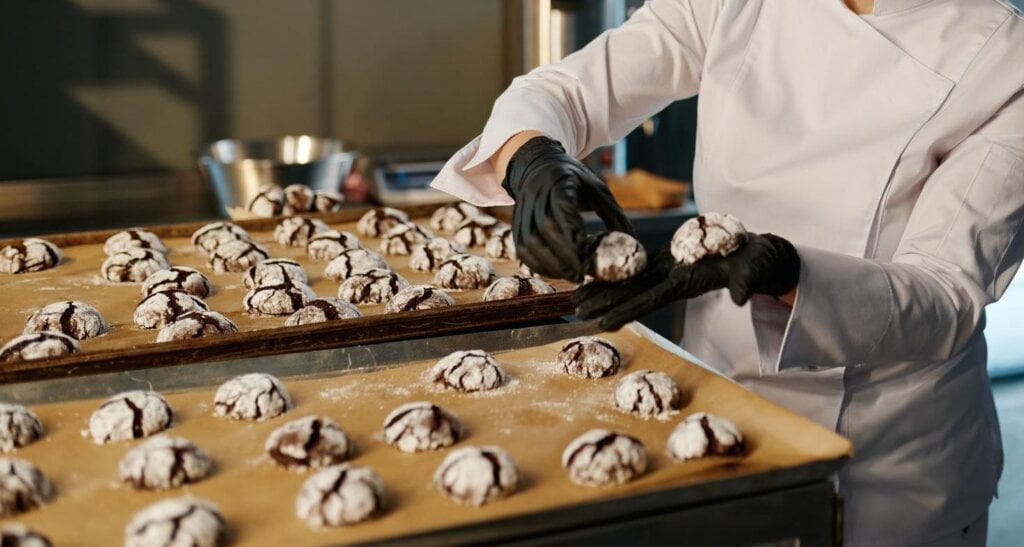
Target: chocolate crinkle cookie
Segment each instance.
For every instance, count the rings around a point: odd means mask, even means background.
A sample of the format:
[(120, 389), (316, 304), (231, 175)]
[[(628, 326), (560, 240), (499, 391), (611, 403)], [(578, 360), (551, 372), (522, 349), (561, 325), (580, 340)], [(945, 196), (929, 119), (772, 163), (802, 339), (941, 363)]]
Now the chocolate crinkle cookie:
[(636, 415), (643, 418), (656, 418), (663, 419), (677, 412), (681, 407), (682, 401), (681, 392), (677, 384), (668, 374), (659, 371), (641, 370), (625, 375), (617, 384), (614, 396), (614, 404), (619, 410)]
[(341, 193), (329, 191), (319, 190), (315, 192), (313, 211), (324, 213), (338, 212), (341, 209), (345, 199)]
[(43, 425), (36, 414), (24, 406), (15, 404), (0, 403), (0, 452), (9, 453), (34, 442), (43, 435)]
[(401, 290), (390, 299), (385, 309), (386, 313), (406, 312), (410, 311), (443, 308), (455, 305), (455, 301), (444, 291), (428, 285), (414, 285)]
[(14, 547), (52, 547), (51, 541), (45, 536), (38, 532), (34, 531), (19, 523), (12, 523), (0, 527), (0, 545)]
[(453, 237), (454, 240), (467, 247), (477, 247), (484, 246), (492, 235), (499, 229), (507, 225), (488, 215), (482, 215), (468, 219), (459, 224)]
[(104, 244), (104, 252), (109, 256), (132, 249), (149, 249), (164, 254), (168, 253), (168, 249), (166, 246), (156, 234), (136, 228), (132, 228), (117, 233), (107, 239)]
[(371, 209), (361, 217), (357, 223), (356, 230), (359, 235), (370, 237), (377, 237), (383, 234), (398, 224), (410, 222), (409, 216), (404, 212), (400, 210), (387, 207)]
[(207, 453), (187, 439), (163, 435), (159, 435), (129, 450), (119, 463), (118, 469), (121, 480), (138, 490), (164, 490), (178, 487), (184, 484), (197, 482), (208, 476), (212, 472), (213, 465)]
[(215, 311), (192, 311), (181, 315), (177, 319), (163, 327), (158, 334), (156, 342), (165, 342), (179, 340), (187, 340), (209, 336), (238, 333), (238, 327), (234, 322), (225, 316)]
[(176, 290), (166, 290), (154, 293), (144, 298), (137, 306), (134, 313), (134, 323), (138, 326), (145, 329), (154, 329), (161, 328), (173, 322), (186, 313), (196, 311), (208, 311), (208, 306), (200, 299), (184, 291)]
[(357, 236), (349, 232), (333, 230), (325, 230), (317, 233), (310, 237), (306, 247), (307, 254), (314, 260), (323, 261), (329, 261), (337, 257), (343, 252), (347, 250), (360, 248), (361, 244)]
[(99, 336), (109, 331), (112, 327), (102, 316), (98, 310), (92, 306), (80, 301), (63, 301), (50, 304), (33, 312), (28, 319), (24, 330), (25, 334), (41, 332), (58, 332), (72, 337), (78, 340), (82, 340)]
[(409, 286), (409, 282), (402, 276), (390, 270), (380, 269), (374, 269), (352, 275), (345, 280), (340, 287), (338, 297), (355, 305), (385, 304), (396, 294)]
[(325, 297), (311, 300), (303, 307), (292, 314), (285, 322), (285, 326), (294, 326), (327, 322), (332, 321), (362, 317), (362, 313), (351, 303), (335, 298)]
[(272, 316), (290, 315), (302, 308), (310, 301), (316, 298), (315, 292), (305, 283), (283, 281), (275, 284), (259, 286), (249, 291), (244, 299), (243, 304), (247, 313), (257, 316), (265, 315)]
[(742, 434), (733, 422), (715, 415), (704, 412), (699, 412), (689, 416), (674, 429), (668, 440), (668, 450), (670, 455), (677, 460), (686, 460), (714, 456), (743, 456), (746, 451), (746, 443)]
[(408, 255), (416, 245), (423, 244), (434, 238), (433, 233), (411, 222), (400, 223), (388, 230), (381, 236), (380, 251), (386, 255)]
[(385, 442), (403, 452), (411, 453), (436, 450), (450, 446), (457, 442), (462, 437), (462, 427), (458, 419), (445, 409), (428, 402), (414, 402), (400, 406), (389, 414), (384, 423), (384, 438)]
[(63, 256), (60, 248), (48, 241), (36, 238), (29, 238), (15, 244), (8, 245), (0, 249), (0, 273), (19, 274), (42, 271), (53, 268), (59, 264)]
[(245, 287), (251, 289), (266, 285), (272, 285), (284, 283), (298, 283), (309, 284), (309, 279), (307, 273), (298, 262), (290, 259), (268, 259), (248, 268), (243, 277)]
[(443, 261), (437, 268), (434, 279), (434, 284), (446, 289), (459, 290), (466, 290), (484, 288), (491, 284), (495, 276), (495, 271), (491, 262), (484, 258), (472, 255), (464, 254), (453, 256)]
[(173, 412), (168, 402), (157, 392), (136, 390), (115, 395), (106, 401), (89, 417), (89, 432), (94, 442), (100, 444), (146, 437), (160, 432), (170, 427), (173, 420)]
[(21, 514), (44, 505), (51, 500), (54, 494), (54, 489), (48, 478), (33, 464), (25, 460), (10, 458), (0, 458), (0, 518)]
[(566, 374), (582, 378), (600, 378), (614, 374), (620, 369), (622, 360), (620, 351), (614, 344), (604, 338), (589, 336), (583, 336), (572, 340), (565, 344), (557, 356), (556, 362), (559, 369)]
[(200, 271), (193, 268), (180, 266), (174, 266), (167, 269), (158, 271), (148, 276), (142, 286), (142, 295), (147, 296), (165, 290), (181, 290), (199, 298), (205, 298), (212, 292), (212, 286), (208, 277)]
[(567, 471), (572, 482), (588, 486), (606, 486), (622, 484), (638, 477), (644, 473), (647, 467), (647, 453), (641, 442), (630, 436), (601, 429), (593, 429), (576, 438), (565, 449), (562, 456), (562, 465)]
[(149, 249), (135, 248), (112, 254), (104, 261), (101, 267), (101, 272), (104, 278), (113, 282), (143, 282), (151, 275), (160, 270), (168, 269), (170, 265), (162, 253)]
[(676, 261), (685, 264), (692, 264), (708, 256), (727, 256), (740, 247), (746, 238), (746, 231), (740, 220), (730, 214), (711, 212), (689, 219), (683, 223), (673, 236), (670, 247), (671, 252)]
[(505, 277), (495, 280), (487, 289), (484, 294), (483, 301), (490, 301), (503, 300), (529, 296), (554, 293), (556, 290), (552, 285), (540, 279), (532, 277), (520, 275), (516, 275), (511, 277)]
[(433, 238), (428, 241), (414, 245), (410, 253), (409, 264), (410, 268), (417, 271), (433, 271), (445, 260), (453, 256), (467, 253), (466, 247), (456, 242), (442, 238)]
[(434, 485), (452, 500), (471, 506), (478, 507), (495, 500), (506, 497), (515, 491), (518, 485), (519, 478), (516, 466), (510, 455), (502, 448), (495, 446), (469, 446), (454, 450), (444, 459), (434, 476)]
[(464, 392), (485, 391), (495, 389), (503, 384), (506, 378), (506, 374), (500, 364), (488, 353), (482, 350), (456, 351), (439, 360), (432, 369), (430, 374), (434, 383), (448, 388)]
[(284, 207), (284, 194), (281, 188), (275, 185), (269, 184), (261, 187), (256, 195), (249, 203), (247, 208), (250, 212), (259, 217), (273, 217), (281, 214)]
[(304, 470), (312, 468), (320, 468), (341, 463), (348, 459), (352, 450), (352, 444), (348, 436), (340, 426), (329, 418), (321, 416), (308, 416), (287, 423), (273, 431), (267, 439), (264, 448), (271, 459), (277, 464), (290, 470)]
[(252, 373), (236, 377), (222, 384), (214, 394), (215, 415), (241, 420), (261, 421), (282, 415), (292, 408), (292, 403), (289, 395), (283, 385), (276, 377), (261, 373)]
[(224, 544), (227, 533), (225, 521), (216, 505), (208, 501), (195, 498), (173, 498), (163, 500), (150, 505), (137, 513), (125, 528), (125, 547), (175, 547), (179, 546), (198, 547), (216, 547)]
[(191, 238), (192, 245), (197, 249), (207, 254), (214, 252), (219, 246), (225, 243), (238, 240), (245, 241), (249, 241), (250, 237), (249, 233), (241, 227), (233, 223), (221, 221), (207, 224), (194, 232)]
[(38, 332), (40, 333), (24, 334), (13, 339), (0, 348), (0, 363), (32, 360), (77, 353), (81, 350), (78, 340), (61, 333), (51, 332)]
[(269, 253), (261, 246), (253, 241), (241, 240), (227, 241), (219, 246), (210, 254), (208, 261), (210, 267), (217, 273), (236, 272), (244, 272), (249, 268), (269, 258)]
[(599, 240), (593, 252), (590, 263), (592, 269), (591, 273), (596, 279), (606, 282), (620, 282), (632, 278), (641, 272), (647, 266), (647, 257), (646, 252), (640, 242), (630, 235), (623, 232), (614, 231), (603, 235)]
[(286, 215), (293, 215), (308, 212), (314, 210), (315, 198), (315, 194), (313, 190), (307, 186), (299, 184), (287, 185), (283, 190), (284, 202), (282, 213)]
[(294, 216), (282, 220), (277, 226), (274, 231), (274, 238), (277, 243), (290, 246), (305, 247), (314, 234), (331, 229), (326, 224), (319, 220), (301, 216)]
[(490, 258), (500, 260), (513, 260), (517, 258), (516, 250), (512, 230), (510, 226), (501, 226), (492, 232), (485, 245), (485, 254)]
[(383, 256), (375, 252), (362, 248), (358, 248), (341, 252), (338, 256), (330, 261), (324, 271), (324, 277), (337, 282), (342, 282), (354, 275), (377, 269), (389, 270), (389, 266)]
[(384, 489), (383, 482), (379, 475), (369, 468), (343, 464), (326, 468), (311, 476), (303, 485), (296, 499), (295, 507), (297, 516), (312, 527), (335, 527), (355, 524), (375, 517), (383, 511), (383, 501)]
[(443, 205), (435, 210), (431, 217), (430, 222), (431, 228), (439, 232), (448, 233), (453, 233), (461, 223), (469, 219), (481, 216), (482, 212), (475, 206), (471, 204), (462, 202)]

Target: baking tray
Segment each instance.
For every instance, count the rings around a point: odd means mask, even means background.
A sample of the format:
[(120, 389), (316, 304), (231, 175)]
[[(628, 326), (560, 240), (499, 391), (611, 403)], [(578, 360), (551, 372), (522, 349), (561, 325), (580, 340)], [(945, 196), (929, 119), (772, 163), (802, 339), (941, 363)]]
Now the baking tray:
[[(606, 335), (620, 346), (627, 358), (624, 372), (645, 368), (662, 370), (673, 376), (683, 389), (685, 408), (674, 420), (644, 421), (614, 411), (609, 400), (619, 375), (598, 380), (568, 378), (554, 370), (553, 359), (564, 339), (596, 332), (592, 323), (568, 323), (309, 352), (0, 385), (0, 399), (32, 405), (46, 426), (49, 436), (15, 454), (35, 463), (53, 479), (60, 493), (51, 505), (16, 518), (52, 536), (57, 544), (115, 544), (131, 514), (160, 498), (189, 494), (219, 503), (238, 545), (316, 545), (345, 543), (420, 544), (477, 544), (531, 538), (773, 492), (826, 481), (852, 452), (848, 440), (752, 394), (728, 380), (686, 360), (678, 350), (641, 326)], [(390, 510), (378, 520), (346, 528), (313, 531), (293, 515), (293, 499), (306, 476), (277, 469), (261, 454), (262, 443), (271, 430), (288, 420), (315, 413), (332, 416), (349, 432), (358, 447), (354, 464), (372, 466), (384, 478)], [(179, 419), (169, 433), (186, 437), (208, 450), (219, 468), (211, 478), (167, 493), (138, 493), (116, 484), (116, 463), (131, 443), (96, 446), (78, 433), (102, 397), (123, 389), (154, 388), (166, 394)], [(499, 444), (511, 452), (524, 478), (522, 489), (509, 498), (476, 509), (449, 502), (429, 486), (429, 478), (447, 451), (407, 455), (380, 443), (380, 423), (390, 410), (405, 402), (425, 399), (447, 407), (460, 417), (470, 433), (459, 445)], [(561, 451), (573, 437), (593, 427), (612, 428), (638, 437), (647, 446), (652, 470), (636, 481), (614, 488), (588, 488), (571, 484), (558, 464)], [(213, 387), (229, 377), (256, 370), (280, 376), (296, 401), (296, 408), (285, 416), (261, 423), (240, 423), (210, 416)], [(665, 454), (665, 439), (683, 416), (706, 409), (734, 420), (745, 433), (752, 449), (745, 458), (718, 458), (674, 464)], [(438, 391), (425, 381), (426, 369), (438, 358), (456, 349), (485, 348), (505, 364), (514, 380), (493, 393), (465, 394)]]
[[(96, 370), (122, 370), (192, 362), (275, 354), (308, 349), (339, 347), (527, 323), (573, 314), (570, 294), (575, 285), (559, 280), (548, 280), (560, 291), (555, 294), (481, 303), (483, 290), (450, 292), (458, 305), (451, 308), (383, 315), (383, 306), (361, 307), (366, 317), (298, 327), (283, 328), (285, 317), (255, 318), (243, 312), (242, 300), (246, 292), (240, 273), (214, 274), (206, 265), (206, 256), (190, 249), (189, 236), (205, 223), (145, 227), (158, 235), (174, 250), (168, 257), (172, 264), (196, 267), (211, 277), (215, 292), (205, 300), (212, 310), (223, 312), (240, 326), (241, 334), (155, 344), (157, 331), (140, 329), (131, 324), (134, 307), (141, 298), (139, 283), (115, 284), (99, 278), (103, 241), (118, 230), (63, 234), (44, 237), (63, 248), (66, 260), (55, 269), (35, 273), (0, 276), (0, 343), (20, 334), (25, 320), (32, 310), (52, 302), (68, 299), (82, 300), (97, 307), (116, 328), (102, 337), (82, 341), (82, 353), (42, 360), (5, 364), (0, 371), (0, 382), (33, 378), (37, 379), (92, 372)], [(321, 296), (336, 296), (339, 284), (321, 277), (326, 263), (310, 260), (303, 248), (282, 246), (273, 241), (272, 232), (280, 218), (237, 221), (275, 257), (296, 259), (311, 276), (311, 287)], [(354, 222), (368, 209), (348, 209), (337, 213), (307, 215), (321, 219), (335, 228), (354, 232)], [(407, 267), (407, 257), (386, 257), (389, 263), (413, 283), (430, 283), (433, 273), (413, 271)], [(493, 261), (499, 276), (518, 273), (517, 261)], [(405, 210), (422, 225), (435, 207), (412, 207)], [(363, 237), (362, 243), (375, 250), (379, 239)], [(16, 240), (0, 240), (0, 247)], [(482, 254), (482, 249), (470, 249), (473, 254)]]

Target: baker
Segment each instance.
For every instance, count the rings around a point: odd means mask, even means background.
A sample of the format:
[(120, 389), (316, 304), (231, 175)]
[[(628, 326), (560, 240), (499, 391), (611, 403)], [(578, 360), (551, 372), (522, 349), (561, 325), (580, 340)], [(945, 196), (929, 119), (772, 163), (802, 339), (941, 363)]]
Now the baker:
[(1013, 0), (812, 0), (650, 0), (621, 27), (605, 33), (567, 59), (520, 76), (497, 101), (482, 135), (454, 155), (432, 185), (479, 206), (515, 205), (513, 229), (519, 255), (530, 268), (545, 275), (577, 280), (584, 274), (587, 248), (579, 210), (595, 209), (610, 229), (629, 230), (628, 222), (601, 181), (574, 159), (615, 141), (673, 101), (700, 94), (694, 189), (699, 210), (727, 212), (741, 219), (753, 235), (731, 256), (679, 267), (666, 252), (655, 256), (640, 277), (619, 285), (594, 284), (577, 293), (580, 316), (599, 317), (602, 328), (616, 328), (676, 299), (688, 299), (684, 347), (748, 388), (851, 438), (856, 455), (839, 474), (839, 489), (845, 500), (845, 538), (850, 545), (984, 545), (988, 510), (1003, 466), (1000, 436), (986, 369), (983, 308), (1003, 295), (1024, 254), (1024, 57), (1024, 16)]

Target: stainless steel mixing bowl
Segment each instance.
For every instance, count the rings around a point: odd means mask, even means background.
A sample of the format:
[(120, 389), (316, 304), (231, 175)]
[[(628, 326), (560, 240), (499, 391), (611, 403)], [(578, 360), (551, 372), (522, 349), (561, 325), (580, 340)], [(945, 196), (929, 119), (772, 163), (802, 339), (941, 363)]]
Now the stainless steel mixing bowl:
[(198, 159), (199, 167), (205, 179), (212, 185), (222, 208), (228, 213), (232, 207), (246, 207), (264, 184), (275, 184), (282, 187), (292, 184), (303, 184), (315, 190), (339, 191), (344, 180), (350, 172), (356, 156), (354, 152), (345, 148), (340, 140), (301, 135), (262, 140), (243, 140), (227, 139), (214, 142), (201, 149)]

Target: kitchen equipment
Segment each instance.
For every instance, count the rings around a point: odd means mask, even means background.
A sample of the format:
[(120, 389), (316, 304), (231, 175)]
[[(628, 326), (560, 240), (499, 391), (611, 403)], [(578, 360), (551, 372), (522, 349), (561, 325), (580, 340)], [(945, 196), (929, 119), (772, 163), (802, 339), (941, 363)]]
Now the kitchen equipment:
[(198, 157), (199, 168), (205, 179), (212, 185), (222, 209), (226, 211), (233, 207), (245, 207), (264, 184), (275, 184), (283, 187), (292, 184), (302, 184), (317, 190), (339, 191), (341, 184), (351, 169), (356, 155), (339, 140), (300, 135), (261, 140), (245, 140), (227, 139), (214, 142), (203, 148)]
[(431, 188), (430, 184), (456, 150), (444, 148), (419, 148), (417, 149), (401, 149), (381, 150), (372, 152), (373, 164), (369, 174), (369, 192), (375, 201), (388, 206), (405, 207), (453, 202), (455, 198), (449, 194)]

